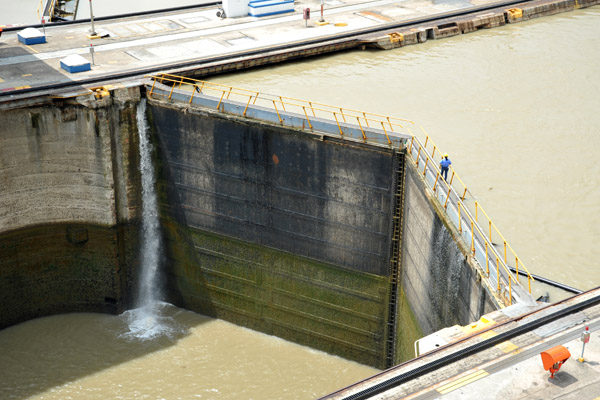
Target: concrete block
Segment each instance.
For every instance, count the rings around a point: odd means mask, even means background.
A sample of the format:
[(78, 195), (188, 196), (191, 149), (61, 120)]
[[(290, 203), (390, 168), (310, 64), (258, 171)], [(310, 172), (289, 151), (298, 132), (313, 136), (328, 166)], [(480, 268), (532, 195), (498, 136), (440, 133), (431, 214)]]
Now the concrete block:
[(252, 16), (265, 16), (278, 14), (290, 12), (294, 11), (294, 0), (258, 0), (256, 1), (251, 1), (248, 6), (249, 8), (249, 14)]
[(71, 73), (81, 72), (90, 70), (91, 66), (90, 62), (83, 57), (79, 55), (70, 55), (60, 61), (61, 67), (65, 70)]
[(42, 43), (46, 43), (46, 38), (44, 34), (37, 29), (33, 28), (26, 28), (18, 33), (18, 40), (22, 43), (28, 45), (38, 44)]

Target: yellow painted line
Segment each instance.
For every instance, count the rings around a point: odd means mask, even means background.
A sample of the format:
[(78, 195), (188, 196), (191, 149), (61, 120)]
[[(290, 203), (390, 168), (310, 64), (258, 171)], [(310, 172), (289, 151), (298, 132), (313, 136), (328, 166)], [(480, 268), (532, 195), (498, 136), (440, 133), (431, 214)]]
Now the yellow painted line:
[(499, 343), (499, 344), (495, 346), (505, 353), (510, 353), (518, 349), (519, 347), (511, 342), (509, 341), (504, 341), (506, 342)]
[(30, 46), (28, 45), (24, 45), (31, 50), (31, 51), (35, 53), (39, 53), (39, 52)]
[(478, 380), (490, 374), (484, 370), (480, 370), (450, 383), (440, 387), (436, 389), (440, 394), (445, 394), (457, 389), (463, 386)]
[[(513, 343), (509, 341), (505, 341), (493, 346), (506, 353), (510, 353), (514, 351), (519, 348), (518, 346)], [(485, 332), (479, 335), (483, 340), (488, 339), (497, 335), (496, 331), (490, 330), (492, 331)]]
[(116, 61), (110, 61), (107, 63), (111, 64), (115, 64), (118, 62)]
[(65, 39), (72, 39), (75, 37), (73, 36), (66, 36)]
[(31, 72), (30, 74), (23, 74), (22, 77), (27, 77), (32, 76)]
[(31, 86), (27, 85), (23, 86), (18, 86), (13, 89), (19, 90), (22, 89), (31, 88)]
[(0, 83), (6, 82), (5, 81), (5, 79), (4, 81), (1, 77), (0, 79)]

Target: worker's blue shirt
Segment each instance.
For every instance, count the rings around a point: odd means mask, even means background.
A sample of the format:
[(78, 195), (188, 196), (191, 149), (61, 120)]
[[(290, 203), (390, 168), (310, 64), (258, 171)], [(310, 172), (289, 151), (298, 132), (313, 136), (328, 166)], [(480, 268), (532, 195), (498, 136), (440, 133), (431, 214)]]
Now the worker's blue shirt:
[(440, 166), (443, 168), (448, 168), (451, 164), (451, 163), (450, 159), (444, 158), (440, 161)]

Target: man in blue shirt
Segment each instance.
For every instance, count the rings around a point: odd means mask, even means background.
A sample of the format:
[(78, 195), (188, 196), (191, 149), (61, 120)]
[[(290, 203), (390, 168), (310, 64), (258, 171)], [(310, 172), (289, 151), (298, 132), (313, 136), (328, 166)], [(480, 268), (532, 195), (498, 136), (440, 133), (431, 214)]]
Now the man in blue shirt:
[(442, 158), (440, 162), (441, 174), (444, 179), (447, 180), (447, 176), (449, 167), (451, 165), (451, 161), (448, 157), (448, 153), (445, 153)]

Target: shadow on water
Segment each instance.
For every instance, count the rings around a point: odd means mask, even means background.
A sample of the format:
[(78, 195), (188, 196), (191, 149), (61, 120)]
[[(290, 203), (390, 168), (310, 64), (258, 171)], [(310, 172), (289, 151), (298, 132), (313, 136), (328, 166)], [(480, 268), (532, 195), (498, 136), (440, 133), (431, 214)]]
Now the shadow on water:
[[(22, 399), (37, 395), (115, 367), (169, 348), (190, 335), (193, 328), (212, 321), (213, 319), (175, 307), (167, 303), (158, 303), (158, 310), (154, 316), (157, 320), (142, 320), (137, 314), (138, 310), (130, 310), (118, 316), (103, 314), (86, 313), (66, 314), (36, 319), (8, 328), (0, 332), (0, 369), (3, 375), (0, 387), (0, 399)], [(130, 325), (133, 318), (139, 324), (148, 323), (147, 329), (136, 331)]]

